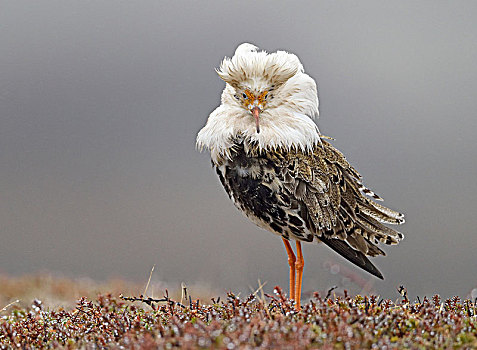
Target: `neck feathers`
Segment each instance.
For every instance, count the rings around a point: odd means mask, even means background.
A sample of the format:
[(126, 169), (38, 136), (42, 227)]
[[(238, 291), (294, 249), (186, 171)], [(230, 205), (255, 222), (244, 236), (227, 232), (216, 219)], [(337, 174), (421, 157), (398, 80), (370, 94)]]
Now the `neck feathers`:
[(225, 106), (221, 105), (210, 115), (207, 124), (199, 133), (197, 139), (197, 147), (202, 150), (204, 148), (210, 150), (212, 159), (217, 165), (223, 158), (230, 158), (232, 149), (237, 140), (243, 140), (244, 145), (249, 145), (256, 144), (260, 152), (264, 152), (276, 150), (287, 150), (296, 149), (305, 152), (311, 151), (316, 145), (320, 144), (320, 136), (318, 128), (314, 122), (307, 116), (303, 114), (295, 112), (284, 113), (275, 117), (273, 113), (262, 113), (261, 119), (261, 132), (257, 133), (254, 125), (250, 122), (251, 116), (238, 113), (230, 110)]

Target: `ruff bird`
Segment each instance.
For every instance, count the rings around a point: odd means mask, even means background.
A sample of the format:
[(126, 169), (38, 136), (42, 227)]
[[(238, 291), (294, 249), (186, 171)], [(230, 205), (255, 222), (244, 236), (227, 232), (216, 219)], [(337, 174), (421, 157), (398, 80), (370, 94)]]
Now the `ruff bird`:
[[(404, 222), (404, 215), (375, 202), (382, 199), (362, 184), (360, 175), (348, 162), (341, 152), (332, 146), (326, 137), (321, 135), (314, 121), (319, 115), (316, 83), (305, 71), (297, 56), (284, 51), (268, 53), (251, 44), (245, 43), (237, 47), (233, 58), (224, 58), (217, 73), (226, 84), (221, 97), (221, 103), (209, 116), (205, 126), (199, 132), (197, 138), (197, 148), (210, 150), (213, 166), (226, 192), (237, 208), (255, 224), (281, 237), (286, 249), (290, 271), (290, 299), (294, 299), (296, 310), (300, 309), (301, 289), (304, 264), (301, 242), (322, 242), (349, 261), (382, 280), (384, 275), (366, 258), (386, 254), (376, 245), (380, 242), (390, 245), (396, 244), (403, 238), (403, 234), (383, 224), (400, 224)], [(296, 256), (290, 243), (291, 239), (296, 242)]]

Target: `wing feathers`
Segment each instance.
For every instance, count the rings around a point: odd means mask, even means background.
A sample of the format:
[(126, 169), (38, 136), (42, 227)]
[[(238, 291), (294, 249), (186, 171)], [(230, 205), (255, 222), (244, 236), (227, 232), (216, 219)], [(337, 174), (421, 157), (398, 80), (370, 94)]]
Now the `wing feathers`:
[(321, 237), (319, 239), (328, 246), (336, 252), (354, 264), (375, 276), (381, 279), (385, 279), (381, 273), (370, 261), (363, 253), (352, 248), (345, 242), (341, 240), (337, 239), (328, 239)]
[(387, 244), (396, 244), (404, 237), (401, 233), (383, 224), (400, 224), (404, 222), (403, 215), (373, 201), (382, 199), (379, 196), (364, 186), (361, 182), (361, 176), (347, 161), (343, 154), (326, 141), (322, 139), (322, 145), (315, 148), (312, 155), (298, 150), (293, 150), (286, 152), (273, 152), (269, 156), (281, 169), (284, 186), (301, 204), (300, 215), (306, 223), (307, 228), (314, 233), (316, 237), (348, 260), (379, 278), (383, 278), (378, 269), (367, 259), (366, 255), (373, 256), (386, 254), (374, 244), (380, 242)]

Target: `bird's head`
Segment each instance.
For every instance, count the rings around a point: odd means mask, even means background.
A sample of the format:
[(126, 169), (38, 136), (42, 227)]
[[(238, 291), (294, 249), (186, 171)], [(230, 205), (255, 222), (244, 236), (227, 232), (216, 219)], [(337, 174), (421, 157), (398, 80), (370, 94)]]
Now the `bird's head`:
[(216, 71), (220, 78), (226, 82), (226, 86), (222, 94), (221, 105), (211, 113), (206, 125), (199, 133), (197, 139), (197, 147), (210, 149), (214, 160), (228, 154), (235, 138), (241, 137), (248, 142), (257, 143), (261, 149), (270, 149), (278, 147), (309, 149), (315, 144), (319, 142), (319, 133), (316, 125), (311, 118), (318, 117), (318, 102), (316, 85), (313, 79), (304, 72), (302, 64), (296, 55), (283, 51), (268, 53), (264, 51), (258, 51), (257, 46), (245, 43), (238, 46), (233, 57), (224, 59)]
[(278, 103), (274, 103), (275, 91), (279, 90), (289, 79), (297, 74), (303, 72), (303, 68), (297, 56), (283, 51), (279, 51), (275, 53), (269, 54), (264, 51), (257, 52), (258, 48), (251, 44), (245, 43), (236, 48), (235, 55), (231, 58), (225, 58), (222, 62), (220, 68), (216, 70), (221, 79), (225, 81), (234, 91), (229, 91), (229, 95), (233, 95), (236, 104), (248, 112), (253, 116), (257, 133), (260, 133), (260, 114), (269, 107), (276, 107)]

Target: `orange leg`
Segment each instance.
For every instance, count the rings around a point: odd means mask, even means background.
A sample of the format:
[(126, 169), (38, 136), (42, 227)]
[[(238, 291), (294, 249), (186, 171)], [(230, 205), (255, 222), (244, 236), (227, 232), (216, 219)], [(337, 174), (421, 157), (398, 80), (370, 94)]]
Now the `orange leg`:
[(296, 300), (295, 299), (295, 272), (296, 258), (289, 241), (284, 238), (282, 238), (284, 244), (288, 255), (288, 261), (290, 268), (290, 274), (289, 278), (290, 284), (290, 293), (289, 295), (290, 299)]
[(302, 281), (304, 265), (304, 258), (302, 252), (301, 246), (301, 242), (300, 241), (296, 241), (296, 243), (297, 259), (295, 263), (295, 267), (297, 272), (296, 286), (295, 293), (295, 300), (296, 302), (295, 307), (298, 312), (301, 308), (300, 305), (301, 297), (301, 293)]

